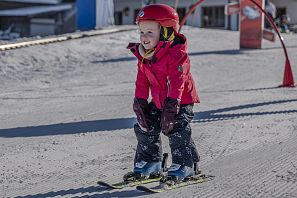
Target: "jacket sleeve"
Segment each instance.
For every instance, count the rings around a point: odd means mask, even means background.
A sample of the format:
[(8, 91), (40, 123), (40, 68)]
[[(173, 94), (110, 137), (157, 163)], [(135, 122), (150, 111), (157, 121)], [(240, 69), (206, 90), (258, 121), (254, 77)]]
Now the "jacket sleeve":
[(182, 93), (183, 95), (184, 86), (186, 79), (188, 71), (189, 73), (190, 61), (187, 52), (179, 48), (179, 46), (175, 46), (170, 50), (169, 55), (168, 65), (167, 67), (169, 80), (170, 84), (169, 88), (168, 97), (170, 97), (176, 99), (181, 99)]
[(135, 84), (136, 86), (135, 93), (135, 97), (138, 98), (147, 100), (149, 96), (149, 89), (150, 85), (149, 81), (147, 77), (140, 67), (139, 65), (138, 68), (137, 76)]

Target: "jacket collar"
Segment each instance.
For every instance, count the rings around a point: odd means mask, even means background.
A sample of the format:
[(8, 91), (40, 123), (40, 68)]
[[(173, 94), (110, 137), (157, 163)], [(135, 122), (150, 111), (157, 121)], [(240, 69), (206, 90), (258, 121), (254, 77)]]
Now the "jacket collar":
[(152, 52), (147, 54), (147, 52), (145, 52), (145, 50), (142, 44), (141, 43), (138, 47), (138, 50), (141, 56), (146, 59), (149, 60), (151, 60), (153, 56), (155, 51), (154, 50), (150, 51)]
[[(153, 62), (155, 62), (160, 58), (166, 53), (167, 53), (169, 48), (172, 43), (172, 42), (163, 41), (159, 41), (159, 42), (156, 47), (154, 53), (150, 55), (151, 56), (145, 58), (145, 59), (150, 60)], [(144, 59), (144, 54), (144, 49), (141, 49), (142, 47), (140, 43), (129, 43), (127, 47), (127, 49), (131, 49), (130, 50), (136, 57), (140, 61)]]

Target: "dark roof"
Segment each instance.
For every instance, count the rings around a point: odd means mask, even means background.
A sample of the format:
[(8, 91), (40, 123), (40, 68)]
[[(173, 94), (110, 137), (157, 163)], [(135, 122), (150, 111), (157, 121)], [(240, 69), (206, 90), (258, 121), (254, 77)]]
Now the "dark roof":
[(2, 1), (11, 2), (26, 3), (31, 3), (35, 4), (33, 3), (44, 4), (57, 4), (61, 3), (61, 0), (0, 0)]
[(4, 16), (17, 17), (29, 16), (41, 14), (51, 12), (58, 12), (62, 11), (69, 10), (72, 8), (72, 4), (59, 4), (61, 5), (43, 6), (37, 6), (21, 8), (14, 9), (0, 10), (0, 16)]

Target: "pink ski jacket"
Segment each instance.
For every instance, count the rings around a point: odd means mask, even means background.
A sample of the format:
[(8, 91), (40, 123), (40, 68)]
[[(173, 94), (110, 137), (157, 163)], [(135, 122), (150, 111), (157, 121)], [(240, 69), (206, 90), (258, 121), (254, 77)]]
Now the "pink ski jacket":
[(127, 48), (135, 55), (138, 60), (138, 71), (136, 81), (135, 97), (148, 100), (149, 96), (149, 91), (151, 91), (151, 95), (152, 101), (158, 109), (161, 109), (167, 96), (168, 97), (180, 100), (180, 104), (191, 104), (200, 102), (195, 86), (195, 83), (190, 72), (190, 61), (186, 50), (187, 44), (185, 36), (181, 34), (177, 34), (179, 42), (160, 41), (156, 47), (154, 54), (149, 60), (142, 57), (139, 50), (140, 44), (138, 43), (130, 43)]

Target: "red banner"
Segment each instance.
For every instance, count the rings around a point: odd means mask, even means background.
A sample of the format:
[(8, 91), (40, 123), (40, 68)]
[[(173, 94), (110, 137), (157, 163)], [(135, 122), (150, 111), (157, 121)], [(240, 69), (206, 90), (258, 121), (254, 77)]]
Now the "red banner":
[(230, 3), (225, 5), (225, 15), (230, 15), (234, 14), (239, 13), (240, 9), (239, 3), (237, 2), (232, 2), (234, 3)]
[(275, 42), (275, 34), (272, 30), (268, 29), (264, 29), (263, 32), (263, 38), (272, 42)]
[[(249, 0), (240, 0), (240, 48), (245, 48), (258, 49), (262, 47), (263, 27), (263, 15), (261, 11), (257, 7), (254, 3)], [(258, 4), (263, 6), (264, 8), (264, 0), (255, 0)]]

